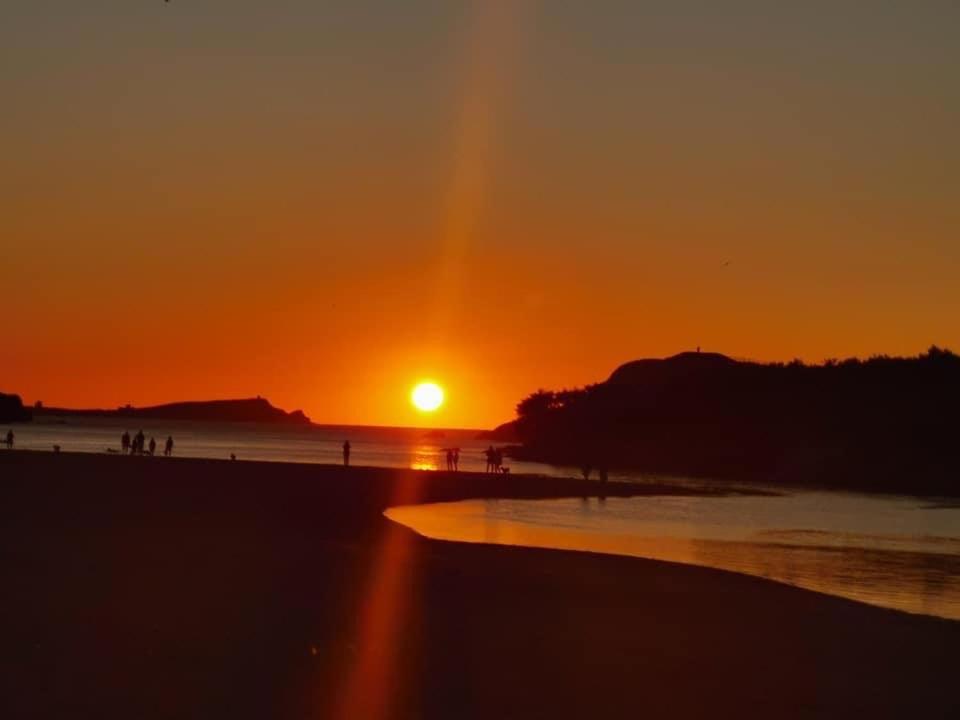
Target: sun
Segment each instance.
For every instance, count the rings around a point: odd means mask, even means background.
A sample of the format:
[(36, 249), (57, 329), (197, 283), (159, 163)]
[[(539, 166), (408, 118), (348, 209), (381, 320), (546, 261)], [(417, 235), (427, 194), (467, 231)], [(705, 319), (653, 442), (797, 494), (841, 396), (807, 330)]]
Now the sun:
[(438, 409), (444, 403), (444, 391), (440, 386), (433, 382), (421, 382), (414, 387), (411, 393), (411, 403), (419, 410), (425, 412), (432, 412)]

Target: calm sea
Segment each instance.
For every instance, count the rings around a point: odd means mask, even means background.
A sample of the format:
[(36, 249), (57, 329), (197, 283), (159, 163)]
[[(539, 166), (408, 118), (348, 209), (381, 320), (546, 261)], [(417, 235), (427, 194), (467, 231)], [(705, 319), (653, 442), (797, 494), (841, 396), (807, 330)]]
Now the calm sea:
[[(484, 470), (485, 460), (482, 451), (491, 443), (479, 438), (478, 430), (429, 430), (409, 428), (386, 428), (362, 426), (283, 426), (261, 423), (219, 423), (147, 420), (130, 421), (91, 417), (58, 419), (44, 416), (33, 422), (13, 426), (17, 448), (49, 451), (58, 444), (64, 452), (104, 453), (110, 449), (119, 450), (123, 432), (127, 431), (132, 435), (142, 428), (148, 444), (151, 437), (155, 438), (160, 454), (168, 435), (173, 436), (175, 456), (228, 459), (234, 453), (237, 459), (311, 463), (342, 463), (342, 442), (351, 441), (351, 464), (432, 470), (445, 468), (445, 448), (460, 447), (460, 470)], [(569, 476), (572, 471), (546, 465), (510, 461), (511, 472)], [(5, 426), (0, 429), (0, 437), (7, 432)]]
[[(611, 498), (607, 500), (478, 501), (396, 508), (387, 515), (431, 538), (605, 552), (702, 565), (749, 574), (898, 610), (960, 619), (960, 503), (903, 497), (817, 492), (791, 492), (776, 496)], [(56, 443), (64, 451), (101, 453), (120, 446), (120, 434), (141, 429), (161, 447), (168, 434), (174, 437), (177, 456), (228, 458), (232, 452), (238, 459), (339, 464), (343, 440), (351, 440), (353, 464), (432, 470), (445, 467), (445, 447), (461, 448), (461, 470), (483, 470), (485, 441), (473, 430), (429, 431), (418, 429), (326, 426), (290, 427), (260, 424), (143, 421), (135, 424), (104, 418), (71, 418), (63, 423), (48, 418), (14, 426), (17, 447), (49, 451)], [(576, 474), (572, 468), (508, 461), (512, 471), (569, 477)], [(623, 474), (616, 479), (702, 485), (702, 481)]]

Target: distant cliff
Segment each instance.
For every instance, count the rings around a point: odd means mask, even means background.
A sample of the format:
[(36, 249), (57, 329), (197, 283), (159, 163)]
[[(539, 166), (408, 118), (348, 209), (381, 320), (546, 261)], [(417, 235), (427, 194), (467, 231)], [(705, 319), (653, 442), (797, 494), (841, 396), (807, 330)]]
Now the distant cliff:
[(289, 413), (275, 407), (266, 399), (259, 397), (248, 399), (181, 402), (149, 407), (138, 408), (127, 406), (112, 410), (97, 409), (83, 410), (56, 408), (39, 408), (35, 411), (37, 415), (67, 416), (88, 416), (134, 418), (172, 420), (186, 420), (220, 422), (254, 422), (305, 425), (311, 424), (309, 419), (300, 409)]
[(31, 420), (32, 416), (30, 411), (24, 407), (20, 396), (13, 394), (6, 394), (0, 393), (0, 423), (17, 422), (22, 422)]
[(619, 366), (605, 382), (574, 390), (536, 392), (517, 405), (517, 419), (493, 431), (500, 438), (515, 437), (522, 444), (513, 450), (514, 457), (580, 466), (629, 468), (659, 472), (854, 486), (866, 489), (897, 488), (960, 492), (960, 357), (935, 347), (919, 357), (832, 361), (819, 365), (741, 362), (719, 354), (687, 353), (664, 359), (643, 359)]

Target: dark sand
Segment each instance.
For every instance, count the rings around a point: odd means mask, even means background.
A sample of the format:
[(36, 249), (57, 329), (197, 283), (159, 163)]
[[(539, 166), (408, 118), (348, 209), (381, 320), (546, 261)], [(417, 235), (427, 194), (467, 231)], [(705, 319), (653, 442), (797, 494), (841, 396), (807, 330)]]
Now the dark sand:
[(897, 613), (721, 571), (609, 556), (427, 541), (381, 517), (390, 504), (487, 496), (534, 497), (584, 493), (583, 483), (515, 477), (499, 480), (475, 475), (236, 462), (11, 452), (0, 452), (0, 718), (418, 718), (628, 718), (960, 717), (960, 623)]

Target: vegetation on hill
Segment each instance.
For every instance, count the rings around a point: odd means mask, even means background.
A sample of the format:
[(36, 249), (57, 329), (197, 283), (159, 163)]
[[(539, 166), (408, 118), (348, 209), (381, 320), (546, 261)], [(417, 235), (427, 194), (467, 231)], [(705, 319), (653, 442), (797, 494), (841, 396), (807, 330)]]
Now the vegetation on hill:
[(604, 382), (579, 389), (535, 392), (517, 404), (517, 419), (496, 431), (502, 438), (513, 434), (521, 444), (511, 452), (515, 457), (581, 466), (643, 469), (648, 471), (870, 487), (953, 488), (960, 472), (960, 356), (934, 346), (918, 357), (830, 360), (820, 365), (745, 362), (710, 353), (685, 353), (662, 360), (639, 360), (622, 365)]

